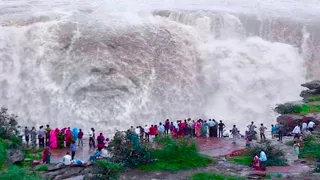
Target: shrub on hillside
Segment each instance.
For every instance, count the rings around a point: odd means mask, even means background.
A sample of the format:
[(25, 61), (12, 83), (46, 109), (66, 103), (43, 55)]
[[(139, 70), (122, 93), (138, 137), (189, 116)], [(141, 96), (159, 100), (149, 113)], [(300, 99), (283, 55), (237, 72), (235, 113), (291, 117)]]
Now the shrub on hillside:
[(250, 149), (249, 154), (252, 158), (257, 155), (259, 156), (261, 151), (263, 151), (266, 153), (267, 157), (267, 166), (275, 166), (273, 165), (281, 166), (285, 166), (287, 165), (287, 161), (284, 156), (284, 152), (276, 146), (272, 145), (270, 141), (266, 141), (266, 143), (261, 145), (256, 145), (251, 148)]
[(319, 94), (317, 95), (313, 95), (307, 98), (308, 102), (311, 102), (320, 101), (320, 95)]
[(4, 107), (1, 107), (0, 112), (0, 138), (7, 139), (8, 139), (12, 136), (16, 129), (17, 122), (16, 120), (17, 116), (13, 114), (9, 115), (8, 113), (8, 109)]
[(275, 111), (280, 114), (304, 114), (316, 112), (320, 112), (320, 105), (306, 105), (308, 104), (300, 105), (293, 105), (289, 103), (285, 103), (287, 104), (281, 104), (276, 106)]
[(303, 147), (299, 155), (300, 158), (305, 158), (320, 159), (320, 143), (317, 138), (313, 136), (310, 136), (305, 139), (304, 139), (303, 143)]
[(111, 161), (116, 163), (120, 163), (124, 165), (124, 167), (133, 168), (152, 162), (153, 158), (152, 159), (151, 151), (145, 146), (141, 143), (139, 143), (139, 138), (136, 134), (129, 131), (125, 132), (116, 132), (114, 137), (112, 141), (109, 143), (107, 148), (110, 153), (112, 154)]
[(117, 180), (119, 172), (122, 170), (122, 165), (118, 164), (115, 164), (105, 160), (100, 160), (95, 163), (93, 168), (92, 176), (85, 175), (84, 180)]

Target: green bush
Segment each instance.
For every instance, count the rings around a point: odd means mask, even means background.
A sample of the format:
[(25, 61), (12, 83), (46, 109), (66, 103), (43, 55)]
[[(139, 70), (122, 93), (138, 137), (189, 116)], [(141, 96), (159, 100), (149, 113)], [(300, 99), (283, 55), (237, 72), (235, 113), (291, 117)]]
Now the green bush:
[(317, 138), (316, 138), (312, 136), (308, 136), (303, 142), (303, 147), (300, 152), (299, 157), (302, 158), (320, 159), (320, 144)]
[(121, 132), (117, 132), (114, 137), (112, 141), (109, 143), (107, 148), (108, 150), (112, 155), (111, 159), (110, 160), (115, 163), (119, 163), (124, 165), (124, 167), (133, 168), (152, 162), (153, 158), (150, 150), (141, 143), (139, 143), (139, 137), (134, 133), (130, 133), (132, 132), (128, 131), (125, 133)]
[(320, 95), (319, 94), (317, 95), (313, 95), (307, 98), (308, 102), (311, 102), (320, 101)]
[(280, 179), (278, 178), (283, 178), (283, 174), (279, 173), (271, 173), (266, 176), (267, 179), (272, 179), (277, 178)]
[(41, 180), (41, 179), (37, 174), (32, 171), (27, 171), (26, 169), (16, 166), (10, 166), (9, 168), (4, 171), (0, 174), (0, 179), (7, 180)]
[(122, 165), (118, 164), (115, 164), (105, 160), (100, 160), (95, 163), (93, 169), (93, 175), (92, 177), (86, 176), (85, 175), (84, 180), (117, 180), (119, 172), (121, 172), (122, 168)]
[(4, 164), (5, 164), (7, 158), (6, 154), (7, 156), (7, 148), (4, 142), (4, 140), (0, 139), (0, 169), (2, 169)]
[(172, 140), (171, 138), (163, 137), (166, 139), (159, 139), (158, 141), (164, 148), (154, 150), (152, 154), (156, 160), (154, 163), (141, 166), (140, 169), (145, 170), (167, 170), (174, 171), (183, 169), (187, 169), (206, 166), (214, 161), (209, 158), (200, 154), (197, 149), (195, 142), (187, 139), (183, 138), (176, 140)]
[(245, 180), (244, 178), (231, 176), (232, 175), (219, 174), (203, 172), (201, 173), (197, 173), (193, 175), (190, 179), (193, 180)]
[(266, 143), (261, 145), (256, 145), (250, 148), (249, 153), (250, 157), (252, 157), (252, 158), (257, 155), (259, 156), (261, 151), (261, 150), (265, 152), (267, 156), (267, 163), (266, 161), (267, 166), (286, 166), (287, 164), (287, 160), (285, 159), (283, 151), (277, 147), (273, 145), (272, 145), (270, 141), (266, 141)]

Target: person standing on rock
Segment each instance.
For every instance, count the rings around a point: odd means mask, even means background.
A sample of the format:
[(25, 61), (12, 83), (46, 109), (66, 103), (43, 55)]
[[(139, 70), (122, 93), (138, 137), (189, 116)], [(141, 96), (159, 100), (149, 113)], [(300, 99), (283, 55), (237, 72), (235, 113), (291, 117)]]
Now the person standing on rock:
[(45, 140), (45, 144), (46, 146), (50, 146), (50, 133), (51, 129), (50, 129), (49, 125), (46, 125), (46, 130), (45, 128), (46, 133)]
[(207, 122), (209, 129), (209, 137), (213, 137), (213, 128), (214, 124), (212, 120), (210, 118), (208, 122)]
[(232, 128), (231, 133), (233, 137), (233, 144), (236, 144), (236, 141), (238, 137), (239, 133), (238, 128), (237, 130), (236, 125), (233, 125), (233, 130)]
[(259, 129), (260, 133), (260, 135), (261, 143), (265, 141), (266, 140), (265, 133), (266, 128), (267, 129), (263, 124), (262, 122), (261, 125)]
[(45, 140), (46, 132), (43, 128), (43, 126), (40, 126), (40, 128), (38, 132), (39, 146), (39, 148), (44, 148), (45, 144)]
[(282, 142), (283, 135), (284, 131), (284, 127), (282, 123), (280, 122), (277, 126), (278, 134), (279, 138), (278, 141)]
[(262, 150), (261, 149), (260, 156), (260, 166), (264, 172), (265, 170), (266, 172), (266, 167), (267, 163), (266, 165), (267, 161), (267, 157), (266, 153)]
[(219, 138), (223, 138), (223, 132), (225, 127), (226, 127), (224, 123), (223, 123), (221, 119), (220, 122), (218, 125), (219, 133), (218, 134)]
[(82, 149), (83, 145), (83, 135), (84, 135), (81, 128), (80, 130), (79, 128), (78, 137), (78, 147), (79, 145)]
[(26, 143), (26, 146), (29, 147), (29, 142), (30, 132), (27, 126), (26, 126), (24, 130), (25, 139)]
[(170, 122), (168, 118), (165, 122), (165, 135), (169, 135), (170, 123)]
[(149, 142), (149, 129), (150, 129), (146, 124), (144, 129), (145, 137), (145, 141), (148, 142)]
[(36, 140), (37, 132), (35, 128), (36, 127), (32, 127), (31, 131), (30, 135), (31, 133), (31, 139), (32, 147), (35, 148), (36, 146)]
[(94, 128), (91, 128), (91, 131), (89, 133), (89, 147), (92, 148), (92, 147), (95, 148), (95, 132)]
[(272, 124), (271, 127), (271, 132), (272, 140), (274, 138), (277, 128), (276, 126)]
[(294, 139), (300, 139), (301, 129), (300, 131), (300, 126), (297, 124), (293, 130), (292, 132), (294, 135)]
[(213, 121), (214, 125), (212, 130), (213, 130), (212, 134), (214, 138), (217, 138), (218, 136), (218, 131), (216, 130), (218, 130), (217, 126), (218, 128), (218, 124), (215, 120), (214, 118)]

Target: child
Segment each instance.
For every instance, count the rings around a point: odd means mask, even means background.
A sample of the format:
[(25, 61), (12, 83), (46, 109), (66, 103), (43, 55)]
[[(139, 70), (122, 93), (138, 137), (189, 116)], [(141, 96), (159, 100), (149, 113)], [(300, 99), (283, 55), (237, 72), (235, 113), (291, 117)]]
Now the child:
[(293, 148), (297, 156), (297, 161), (299, 157), (300, 148), (300, 144), (299, 141), (295, 140), (297, 141), (294, 141)]

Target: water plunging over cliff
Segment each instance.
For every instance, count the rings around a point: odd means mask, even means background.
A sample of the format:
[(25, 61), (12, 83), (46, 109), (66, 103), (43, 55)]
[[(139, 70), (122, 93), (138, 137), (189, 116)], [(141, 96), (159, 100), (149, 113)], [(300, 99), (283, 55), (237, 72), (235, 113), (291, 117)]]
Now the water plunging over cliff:
[(297, 19), (293, 18), (283, 9), (260, 3), (259, 7), (266, 10), (258, 13), (249, 9), (258, 7), (247, 2), (228, 5), (227, 1), (200, 1), (195, 4), (190, 1), (86, 1), (72, 2), (64, 0), (44, 1), (4, 1), (3, 10), (0, 14), (0, 102), (14, 112), (18, 113), (22, 125), (37, 125), (49, 123), (53, 126), (76, 126), (88, 130), (91, 126), (110, 132), (117, 128), (155, 123), (167, 118), (174, 120), (184, 118), (213, 118), (226, 120), (229, 126), (236, 124), (242, 127), (252, 120), (269, 124), (274, 120), (275, 115), (272, 110), (275, 104), (296, 99), (301, 90), (300, 85), (306, 78), (319, 77), (318, 66), (320, 43), (317, 23), (303, 18), (313, 13), (320, 4), (315, 1), (311, 1), (313, 9), (297, 9)]

